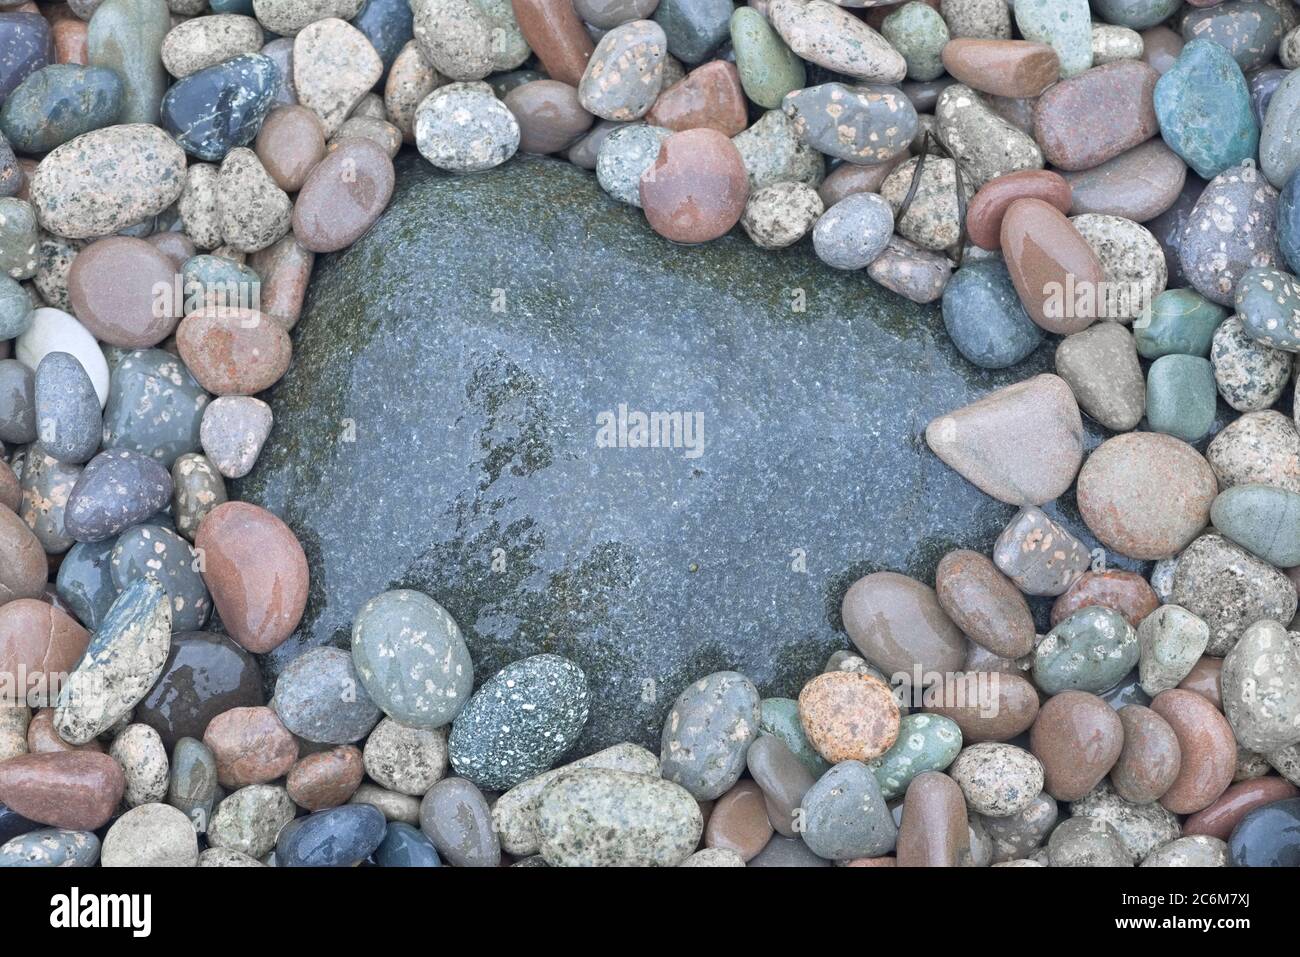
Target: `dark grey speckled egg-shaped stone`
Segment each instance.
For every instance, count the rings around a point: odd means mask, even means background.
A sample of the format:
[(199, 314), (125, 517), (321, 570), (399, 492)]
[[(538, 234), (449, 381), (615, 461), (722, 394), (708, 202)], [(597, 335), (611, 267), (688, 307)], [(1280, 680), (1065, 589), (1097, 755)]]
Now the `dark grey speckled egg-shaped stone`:
[(101, 541), (145, 520), (166, 507), (171, 498), (172, 484), (168, 470), (154, 460), (129, 450), (113, 450), (100, 453), (88, 463), (71, 491), (65, 513), (65, 528), (76, 541)]

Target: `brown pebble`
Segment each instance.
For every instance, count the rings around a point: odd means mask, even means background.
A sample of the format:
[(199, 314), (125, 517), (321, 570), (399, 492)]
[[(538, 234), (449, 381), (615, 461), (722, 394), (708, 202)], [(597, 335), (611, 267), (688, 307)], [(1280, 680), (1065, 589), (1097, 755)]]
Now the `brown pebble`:
[[(0, 607), (19, 599), (34, 599), (42, 595), (48, 574), (48, 567), (46, 554), (31, 528), (14, 511), (21, 505), (21, 489), (7, 464), (0, 463), (0, 490), (3, 494), (5, 508), (0, 509)], [(4, 480), (6, 473), (18, 489), (17, 496)], [(4, 657), (0, 646), (0, 660)]]
[(55, 62), (59, 64), (88, 65), (89, 61), (88, 48), (88, 23), (75, 18), (66, 18), (53, 23), (51, 29), (55, 53)]
[(1180, 34), (1166, 26), (1160, 25), (1148, 29), (1142, 32), (1143, 46), (1143, 61), (1159, 74), (1163, 75), (1174, 65), (1184, 46), (1184, 41)]
[(1075, 171), (1093, 168), (1148, 140), (1160, 131), (1152, 97), (1159, 74), (1146, 64), (1131, 59), (1092, 68), (1058, 83), (1040, 97), (1034, 108), (1034, 137), (1049, 163), (1063, 170)]
[(271, 318), (287, 332), (295, 326), (300, 316), (316, 255), (303, 247), (291, 232), (268, 248), (253, 254), (249, 264), (261, 276), (260, 307), (263, 314)]
[(227, 501), (214, 509), (202, 520), (194, 544), (206, 556), (203, 576), (221, 620), (232, 637), (247, 650), (260, 654), (270, 651), (288, 638), (300, 621), (307, 599), (309, 571), (303, 549), (291, 530), (274, 514), (254, 504)]
[(519, 152), (548, 155), (566, 149), (593, 124), (594, 117), (584, 109), (579, 101), (577, 88), (556, 80), (538, 80), (515, 87), (504, 98), (504, 103), (514, 116), (520, 128)]
[(187, 315), (178, 328), (176, 342), (179, 353), (188, 369), (205, 389), (217, 395), (253, 395), (273, 385), (287, 370), (291, 356), (290, 339), (281, 326), (255, 310), (242, 307), (209, 306)]
[(94, 739), (81, 745), (71, 744), (60, 737), (54, 725), (54, 708), (43, 708), (33, 715), (28, 727), (27, 740), (29, 753), (48, 753), (68, 751), (86, 751), (102, 753), (104, 748)]
[(942, 49), (941, 58), (947, 72), (958, 81), (978, 91), (996, 96), (1018, 98), (1037, 97), (1060, 78), (1060, 60), (1049, 44), (1019, 40), (959, 38), (948, 41)]
[(39, 823), (72, 830), (91, 831), (103, 826), (117, 809), (125, 790), (125, 777), (118, 763), (106, 754), (81, 751), (21, 755), (0, 763), (0, 802), (19, 814)]
[(755, 782), (747, 779), (739, 782), (716, 800), (704, 832), (705, 847), (735, 850), (746, 863), (761, 852), (773, 836), (773, 828), (769, 820), (763, 794)]
[(1068, 173), (1064, 177), (1070, 185), (1072, 196), (1071, 215), (1094, 214), (1119, 216), (1143, 224), (1171, 209), (1185, 186), (1188, 169), (1185, 162), (1160, 139), (1156, 137), (1090, 170)]
[(286, 787), (294, 803), (310, 811), (315, 811), (344, 805), (360, 785), (364, 776), (364, 764), (362, 752), (356, 746), (345, 745), (308, 755), (297, 761), (287, 774)]
[(1181, 756), (1180, 771), (1173, 784), (1159, 800), (1165, 808), (1177, 814), (1189, 814), (1205, 809), (1220, 797), (1232, 782), (1237, 767), (1237, 747), (1231, 728), (1224, 716), (1203, 697), (1193, 692), (1175, 689), (1162, 692), (1153, 699), (1150, 708), (1168, 722), (1178, 739)]
[(222, 786), (231, 789), (270, 782), (288, 773), (298, 758), (298, 745), (292, 734), (286, 729), (275, 712), (266, 705), (231, 709), (211, 719), (203, 737), (203, 743), (211, 750), (216, 761), (218, 780)]
[(1221, 673), (1224, 659), (1203, 655), (1178, 685), (1179, 689), (1186, 690), (1201, 695), (1217, 709), (1222, 711)]
[(85, 651), (90, 639), (89, 633), (71, 616), (41, 599), (23, 597), (0, 606), (0, 675), (11, 676), (16, 683), (22, 674), (27, 677), (25, 690), (30, 703), (50, 704), (57, 696), (58, 687), (54, 687), (73, 670)]
[(1116, 712), (1101, 698), (1086, 692), (1067, 690), (1051, 697), (1042, 705), (1030, 733), (1030, 750), (1043, 766), (1044, 788), (1052, 797), (1062, 801), (1075, 801), (1084, 797), (1108, 774), (1120, 755), (1124, 740), (1123, 726)]
[(869, 761), (885, 753), (897, 740), (900, 724), (900, 710), (889, 687), (874, 676), (861, 672), (834, 671), (819, 675), (804, 686), (799, 695), (798, 708), (801, 724), (810, 743), (827, 760), (833, 763), (846, 760)]
[(941, 686), (937, 685), (927, 690), (923, 703), (926, 711), (948, 717), (958, 725), (966, 744), (1008, 741), (1027, 730), (1033, 725), (1039, 710), (1039, 694), (1029, 681), (1019, 675), (985, 670), (951, 678)]
[(511, 0), (517, 23), (528, 45), (537, 56), (548, 77), (577, 88), (594, 49), (594, 43), (576, 12), (571, 0)]
[(672, 241), (689, 244), (706, 242), (724, 235), (737, 223), (744, 212), (749, 192), (747, 171), (739, 152), (728, 137), (713, 129), (696, 129), (672, 134), (663, 142), (657, 159), (640, 178), (640, 198), (649, 224), (659, 234)]
[(1036, 634), (1033, 618), (1024, 596), (1007, 577), (1000, 572), (989, 558), (977, 552), (963, 549), (950, 552), (941, 560), (936, 571), (936, 594), (942, 608), (967, 637), (1003, 658), (1018, 658), (1033, 650)]
[(370, 140), (355, 138), (345, 141), (316, 166), (299, 192), (293, 214), (293, 232), (304, 248), (319, 253), (336, 251), (351, 245), (365, 233), (384, 211), (392, 194), (395, 178), (393, 163), (384, 149)]
[(1137, 573), (1120, 570), (1109, 570), (1101, 572), (1087, 572), (1053, 603), (1050, 620), (1053, 627), (1082, 608), (1095, 605), (1109, 608), (1122, 614), (1135, 629), (1144, 618), (1159, 607), (1161, 602), (1146, 578)]
[(1023, 170), (994, 178), (981, 187), (972, 199), (968, 208), (966, 225), (971, 241), (982, 248), (993, 251), (1001, 250), (1001, 230), (1004, 217), (1011, 204), (1020, 199), (1033, 198), (1049, 203), (1064, 214), (1069, 212), (1072, 204), (1071, 187), (1058, 173), (1045, 170)]
[(256, 138), (254, 149), (266, 171), (280, 188), (290, 193), (297, 192), (305, 182), (308, 176), (325, 155), (325, 134), (320, 119), (314, 111), (300, 105), (284, 105), (276, 108), (266, 117)]
[(818, 188), (818, 194), (827, 210), (847, 196), (862, 192), (878, 193), (881, 186), (888, 177), (908, 156), (904, 155), (894, 161), (874, 166), (862, 166), (847, 162), (841, 164), (829, 173)]
[[(1068, 336), (1090, 325), (1098, 316), (1097, 292), (1104, 277), (1103, 268), (1094, 251), (1061, 211), (1050, 203), (1034, 198), (1014, 200), (1004, 215), (1000, 233), (1000, 245), (1016, 290), (1031, 319), (1047, 331)], [(1092, 297), (1077, 294), (1092, 289)]]
[(906, 792), (896, 846), (897, 867), (959, 867), (969, 854), (969, 826), (964, 795), (956, 782), (941, 772), (926, 771), (913, 778)]
[(157, 233), (145, 240), (159, 252), (167, 258), (174, 270), (179, 272), (186, 261), (197, 253), (197, 248), (191, 239), (182, 232), (169, 230)]
[(694, 69), (684, 78), (661, 93), (644, 120), (648, 123), (675, 131), (703, 128), (716, 130), (729, 137), (736, 135), (748, 127), (747, 105), (736, 66), (723, 60), (715, 60)]
[(1118, 715), (1124, 730), (1124, 745), (1117, 762), (1111, 773), (1111, 781), (1120, 797), (1132, 803), (1143, 804), (1158, 800), (1177, 779), (1181, 766), (1181, 752), (1177, 737), (1169, 723), (1157, 713), (1142, 705), (1130, 704), (1120, 709)]
[(1273, 775), (1234, 783), (1211, 805), (1189, 816), (1184, 824), (1182, 833), (1186, 836), (1201, 834), (1211, 836), (1226, 841), (1242, 818), (1253, 809), (1278, 801), (1290, 799), (1300, 795), (1300, 789), (1283, 778)]
[(919, 581), (893, 572), (877, 572), (858, 580), (847, 591), (841, 604), (841, 614), (845, 629), (854, 644), (867, 660), (884, 672), (887, 678), (901, 672), (915, 684), (914, 674), (918, 668), (924, 683), (927, 673), (946, 674), (960, 670), (964, 662), (968, 643), (960, 631), (943, 610), (933, 589)]
[(168, 296), (159, 310), (158, 289), (171, 290), (175, 283), (176, 270), (167, 256), (144, 240), (114, 235), (94, 242), (75, 255), (68, 276), (68, 294), (76, 317), (96, 338), (111, 345), (132, 349), (152, 347), (171, 334), (177, 324), (179, 308)]

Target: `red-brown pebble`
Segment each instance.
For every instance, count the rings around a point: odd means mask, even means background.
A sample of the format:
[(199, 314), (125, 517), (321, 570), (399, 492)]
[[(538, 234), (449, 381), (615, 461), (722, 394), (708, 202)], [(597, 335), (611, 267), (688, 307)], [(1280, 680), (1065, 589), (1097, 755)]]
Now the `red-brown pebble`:
[[(12, 493), (5, 492), (5, 507), (0, 509), (0, 607), (18, 599), (39, 597), (43, 592), (48, 573), (47, 558), (42, 546), (29, 526), (14, 511), (21, 503), (21, 490), (17, 500), (11, 506)], [(0, 469), (0, 478), (8, 468), (4, 463), (4, 469)], [(7, 474), (12, 478), (13, 474), (10, 469)]]
[(74, 314), (95, 337), (109, 344), (130, 349), (151, 347), (162, 341), (176, 328), (179, 306), (166, 297), (159, 308), (159, 290), (172, 290), (177, 272), (169, 259), (147, 241), (128, 237), (114, 236), (96, 241), (77, 254), (68, 273), (68, 293)]
[(594, 44), (570, 0), (512, 0), (513, 11), (520, 30), (532, 51), (536, 54), (548, 76), (577, 88), (594, 49)]
[(255, 653), (266, 653), (281, 644), (293, 632), (301, 618), (307, 599), (309, 573), (305, 555), (294, 533), (274, 514), (254, 504), (227, 501), (214, 509), (202, 520), (194, 544), (204, 555), (203, 577), (217, 610), (230, 635), (244, 648)]
[(1114, 709), (1102, 699), (1090, 693), (1068, 690), (1051, 697), (1042, 705), (1030, 733), (1030, 750), (1043, 766), (1045, 791), (1057, 800), (1076, 801), (1088, 794), (1110, 771), (1120, 755), (1124, 738), (1123, 726)]
[(22, 755), (0, 763), (0, 802), (19, 814), (39, 823), (72, 830), (92, 831), (104, 825), (117, 809), (125, 789), (124, 774), (117, 762), (106, 754), (81, 751)]
[(504, 98), (504, 103), (514, 116), (520, 128), (519, 152), (548, 155), (565, 149), (592, 125), (594, 117), (584, 109), (579, 101), (577, 88), (556, 80), (538, 80), (515, 87)]
[(696, 129), (672, 134), (662, 144), (658, 158), (641, 177), (640, 196), (649, 225), (659, 234), (672, 241), (691, 244), (705, 242), (726, 234), (741, 219), (748, 197), (748, 175), (739, 152), (728, 137), (712, 129)]
[(1057, 598), (1052, 607), (1050, 620), (1053, 627), (1080, 609), (1090, 606), (1102, 606), (1119, 612), (1135, 629), (1147, 615), (1159, 608), (1161, 602), (1145, 577), (1136, 573), (1122, 570), (1110, 570), (1101, 572), (1086, 572), (1063, 594)]
[(272, 110), (263, 123), (255, 141), (255, 151), (266, 171), (281, 189), (291, 193), (300, 190), (309, 174), (325, 156), (326, 146), (324, 129), (316, 112), (300, 105), (285, 105)]
[(270, 707), (258, 706), (231, 709), (212, 719), (203, 735), (203, 742), (212, 752), (216, 761), (218, 780), (223, 787), (232, 789), (272, 781), (286, 774), (292, 768), (298, 757), (298, 745), (292, 734), (286, 729), (274, 711)]
[(367, 231), (384, 211), (393, 192), (395, 177), (393, 163), (384, 149), (368, 139), (352, 138), (346, 140), (315, 167), (299, 192), (293, 211), (293, 232), (304, 248), (319, 253), (336, 251), (351, 245)]
[(53, 23), (51, 29), (55, 52), (55, 62), (59, 64), (88, 65), (88, 24), (76, 18), (66, 18)]
[(316, 255), (301, 245), (291, 233), (271, 246), (254, 254), (250, 262), (251, 267), (262, 277), (260, 305), (261, 311), (289, 332), (299, 319)]
[(1000, 250), (1002, 221), (1011, 204), (1020, 199), (1033, 198), (1049, 203), (1064, 214), (1069, 212), (1072, 202), (1072, 192), (1069, 183), (1057, 173), (1045, 170), (1024, 170), (997, 177), (984, 184), (972, 199), (968, 208), (966, 225), (971, 241), (982, 248), (993, 251)]
[(957, 626), (973, 641), (1003, 658), (1018, 658), (1033, 650), (1036, 635), (1034, 621), (1024, 596), (1008, 578), (983, 554), (964, 549), (950, 552), (941, 560), (936, 571), (936, 592), (940, 605)]
[(57, 695), (59, 682), (71, 672), (86, 650), (90, 635), (76, 620), (61, 610), (38, 598), (20, 598), (0, 606), (0, 676), (26, 686), (14, 688), (30, 695), (36, 691), (41, 704)]
[(969, 826), (964, 795), (956, 782), (941, 772), (926, 771), (916, 776), (909, 785), (906, 793), (896, 847), (897, 867), (959, 867), (969, 852)]
[(1031, 41), (966, 38), (949, 40), (942, 49), (941, 58), (947, 72), (960, 82), (978, 91), (997, 96), (1020, 98), (1036, 97), (1059, 79), (1060, 65), (1058, 56), (1050, 45)]
[(746, 779), (739, 782), (715, 801), (704, 835), (705, 847), (735, 850), (746, 863), (763, 850), (773, 835), (773, 828), (769, 820), (763, 793), (754, 781)]
[(70, 751), (79, 751), (102, 752), (103, 748), (96, 739), (81, 745), (75, 745), (67, 742), (60, 737), (54, 725), (54, 709), (44, 708), (34, 714), (28, 726), (27, 741), (29, 752), (34, 754)]
[(1250, 811), (1263, 805), (1295, 797), (1300, 794), (1300, 790), (1284, 778), (1270, 775), (1233, 784), (1211, 805), (1188, 817), (1183, 827), (1183, 834), (1187, 836), (1199, 834), (1212, 836), (1226, 841), (1242, 818)]
[(339, 806), (346, 803), (360, 785), (364, 776), (363, 753), (353, 745), (344, 745), (303, 757), (295, 763), (288, 773), (286, 787), (291, 798), (298, 805), (310, 811), (315, 811)]
[(925, 711), (946, 716), (955, 722), (961, 730), (964, 743), (1007, 742), (1033, 726), (1039, 710), (1039, 696), (1032, 684), (1019, 675), (985, 671), (969, 673), (961, 678), (951, 678), (943, 686), (936, 685), (926, 691), (923, 701)]
[(859, 579), (847, 590), (841, 605), (841, 614), (846, 632), (864, 657), (890, 677), (903, 671), (911, 681), (918, 667), (925, 682), (927, 672), (942, 675), (961, 670), (969, 643), (940, 606), (935, 591), (927, 585), (910, 577), (891, 572), (876, 572)]
[(1118, 716), (1124, 728), (1124, 744), (1118, 760), (1111, 772), (1111, 781), (1120, 797), (1135, 804), (1149, 803), (1162, 797), (1178, 777), (1181, 766), (1181, 751), (1176, 734), (1167, 721), (1154, 711), (1141, 705), (1131, 704), (1119, 709)]
[(1070, 290), (1097, 289), (1104, 278), (1104, 270), (1094, 251), (1061, 211), (1049, 203), (1033, 197), (1014, 201), (1003, 216), (1000, 234), (1000, 244), (1012, 279), (1023, 305), (1033, 322), (1050, 332), (1067, 335), (1080, 331), (1097, 319), (1096, 296), (1090, 306), (1086, 298), (1070, 294)]
[(873, 166), (862, 166), (852, 163), (844, 162), (829, 173), (818, 188), (818, 195), (822, 200), (825, 208), (829, 209), (847, 196), (864, 192), (878, 193), (881, 186), (888, 177), (906, 158), (905, 154), (896, 161)]
[(736, 66), (723, 60), (715, 60), (694, 69), (686, 77), (662, 92), (645, 118), (648, 123), (675, 131), (703, 128), (713, 129), (729, 137), (736, 135), (748, 127), (747, 105)]
[(1224, 659), (1207, 656), (1202, 656), (1183, 680), (1176, 686), (1182, 690), (1186, 690), (1201, 695), (1217, 709), (1222, 711), (1221, 673)]
[(1181, 756), (1181, 768), (1173, 784), (1159, 800), (1165, 808), (1177, 814), (1190, 814), (1205, 809), (1220, 797), (1232, 782), (1237, 766), (1237, 747), (1231, 728), (1224, 716), (1203, 697), (1193, 692), (1175, 689), (1162, 692), (1154, 698), (1149, 707), (1169, 723), (1178, 739)]
[[(0, 505), (16, 513), (21, 503), (21, 485), (17, 477), (8, 463), (0, 459)], [(0, 603), (4, 602), (3, 593), (3, 585), (0, 585)]]
[(1058, 83), (1040, 97), (1034, 108), (1034, 136), (1049, 163), (1063, 170), (1075, 171), (1093, 168), (1148, 140), (1160, 131), (1152, 97), (1159, 74), (1146, 64), (1133, 60), (1124, 60), (1090, 69)]
[(271, 386), (285, 374), (291, 358), (291, 342), (281, 326), (258, 311), (242, 307), (209, 306), (187, 315), (177, 329), (176, 342), (179, 354), (194, 377), (209, 392), (219, 395), (253, 395)]
[(832, 763), (847, 760), (869, 761), (885, 753), (897, 739), (900, 723), (900, 711), (889, 687), (873, 676), (862, 672), (835, 671), (819, 675), (803, 687), (799, 695), (798, 707), (801, 723), (808, 740), (821, 755)]

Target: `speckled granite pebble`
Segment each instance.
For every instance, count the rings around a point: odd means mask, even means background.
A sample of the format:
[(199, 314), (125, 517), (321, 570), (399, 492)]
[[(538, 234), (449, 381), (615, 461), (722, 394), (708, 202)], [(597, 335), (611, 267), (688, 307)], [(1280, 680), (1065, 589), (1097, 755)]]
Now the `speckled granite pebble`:
[(596, 174), (599, 185), (616, 200), (640, 208), (640, 178), (657, 159), (662, 142), (671, 135), (671, 131), (661, 127), (640, 123), (634, 123), (612, 130), (601, 144), (596, 161)]
[(1292, 355), (1264, 344), (1247, 334), (1240, 317), (1232, 316), (1223, 322), (1215, 331), (1210, 350), (1210, 357), (1218, 394), (1239, 413), (1266, 410), (1276, 402), (1290, 381), (1294, 362)]
[(991, 817), (1006, 817), (1021, 811), (1033, 801), (1043, 789), (1043, 768), (1039, 761), (1026, 750), (1005, 743), (978, 743), (965, 748), (949, 768), (950, 775), (959, 785), (970, 807), (978, 813)]
[(870, 264), (884, 249), (893, 233), (894, 217), (889, 203), (878, 195), (871, 193), (858, 193), (846, 197), (821, 215), (813, 230), (813, 244), (819, 259), (836, 269), (860, 269)]
[(196, 832), (185, 814), (170, 805), (158, 803), (148, 803), (132, 809), (121, 816), (109, 829), (103, 840), (100, 863), (104, 867), (192, 867), (197, 865), (199, 851)]
[(459, 173), (484, 170), (499, 165), (514, 154), (519, 144), (520, 132), (518, 123), (505, 105), (497, 99), (485, 83), (452, 83), (438, 88), (419, 105), (415, 118), (415, 136), (417, 146), (423, 156), (436, 167)]

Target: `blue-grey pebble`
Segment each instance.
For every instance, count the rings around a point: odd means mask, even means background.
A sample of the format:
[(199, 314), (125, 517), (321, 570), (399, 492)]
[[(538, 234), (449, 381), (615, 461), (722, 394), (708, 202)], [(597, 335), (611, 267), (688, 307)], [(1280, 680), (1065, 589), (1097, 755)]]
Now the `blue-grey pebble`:
[(1281, 256), (1293, 272), (1300, 273), (1300, 170), (1296, 170), (1289, 179), (1280, 194), (1277, 206), (1277, 241)]
[(1195, 39), (1186, 44), (1174, 64), (1157, 82), (1154, 94), (1155, 108), (1164, 140), (1199, 176), (1209, 179), (1257, 155), (1259, 130), (1245, 77), (1230, 52), (1213, 40)]
[(1188, 283), (1206, 298), (1221, 305), (1232, 306), (1238, 283), (1251, 268), (1280, 265), (1277, 230), (1278, 194), (1265, 180), (1252, 161), (1230, 168), (1214, 178), (1204, 189), (1184, 222), (1179, 247), (1180, 264)]
[(90, 631), (97, 630), (116, 597), (118, 589), (114, 583), (111, 568), (111, 555), (117, 539), (111, 538), (100, 542), (78, 542), (68, 551), (60, 565), (56, 583), (57, 594), (82, 624)]
[(713, 800), (734, 786), (744, 769), (748, 748), (759, 733), (761, 720), (760, 698), (753, 682), (735, 671), (720, 671), (692, 682), (676, 699), (666, 718), (661, 738), (661, 769), (663, 777), (682, 786), (699, 800)]
[(30, 296), (18, 281), (6, 275), (0, 275), (0, 340), (11, 340), (21, 335), (30, 327), (32, 309)]
[(1261, 267), (1250, 270), (1242, 277), (1235, 292), (1235, 305), (1246, 333), (1256, 340), (1270, 347), (1293, 353), (1300, 351), (1300, 279), (1279, 269)]
[(288, 664), (279, 675), (270, 705), (291, 732), (312, 743), (349, 744), (363, 739), (379, 720), (382, 713), (366, 692), (359, 679), (349, 652), (333, 647), (320, 647), (309, 650)]
[(349, 23), (365, 36), (382, 60), (385, 70), (389, 68), (404, 45), (413, 38), (413, 15), (409, 0), (366, 0), (361, 9)]
[(92, 381), (79, 361), (68, 352), (50, 352), (40, 361), (35, 374), (35, 408), (38, 438), (45, 451), (61, 462), (73, 464), (86, 463), (98, 451), (102, 435), (102, 410)]
[(442, 858), (455, 867), (496, 867), (500, 863), (501, 853), (499, 838), (493, 826), (492, 814), (484, 795), (472, 782), (464, 778), (452, 777), (437, 782), (426, 793), (421, 801), (419, 815), (421, 831), (427, 836)]
[(1292, 71), (1282, 68), (1271, 68), (1256, 71), (1247, 78), (1253, 107), (1256, 119), (1262, 128), (1265, 122), (1267, 111), (1272, 99), (1283, 79), (1290, 75)]
[(224, 257), (200, 253), (186, 260), (182, 267), (183, 292), (187, 314), (205, 305), (247, 306), (255, 309), (260, 301), (261, 279), (253, 269)]
[(36, 428), (34, 376), (32, 370), (16, 359), (0, 359), (0, 440), (12, 444), (25, 444), (34, 441), (37, 436)]
[(802, 837), (812, 851), (819, 856), (832, 860), (845, 860), (864, 857), (879, 857), (893, 850), (897, 837), (897, 829), (876, 777), (866, 765), (850, 759), (836, 764), (805, 794), (802, 805), (804, 814)]
[(49, 22), (41, 14), (29, 12), (0, 12), (0, 102), (8, 97), (27, 76), (48, 64), (52, 58), (54, 50)]
[(669, 53), (688, 64), (699, 64), (728, 38), (730, 18), (735, 9), (731, 0), (661, 0), (652, 17), (662, 28), (667, 38)]
[(586, 724), (589, 715), (590, 695), (585, 674), (574, 662), (555, 654), (542, 654), (514, 662), (483, 683), (454, 721), (449, 738), (449, 758), (457, 773), (485, 789), (503, 791), (550, 768), (576, 741)]
[(168, 90), (161, 103), (160, 123), (190, 155), (209, 162), (221, 161), (232, 148), (246, 145), (253, 140), (271, 107), (280, 79), (279, 69), (271, 59), (259, 53), (242, 55), (199, 71), (179, 81)]
[(4, 102), (0, 115), (0, 125), (11, 144), (23, 153), (43, 154), (80, 135), (115, 123), (122, 109), (124, 92), (123, 82), (113, 70), (102, 67), (71, 64), (52, 64), (30, 75)]
[(183, 737), (176, 742), (171, 757), (166, 802), (185, 813), (200, 833), (205, 833), (220, 794), (215, 756), (203, 742), (191, 737)]
[(388, 823), (384, 839), (374, 853), (374, 860), (377, 865), (383, 867), (437, 867), (442, 865), (437, 851), (432, 842), (417, 828), (403, 822), (394, 821)]
[(880, 165), (905, 155), (917, 132), (919, 122), (915, 108), (897, 87), (863, 84), (850, 86), (840, 83), (827, 83), (792, 91), (785, 96), (782, 106), (800, 140), (824, 154), (861, 165)]
[(1092, 7), (1098, 18), (1108, 23), (1140, 30), (1155, 26), (1168, 19), (1182, 4), (1182, 0), (1092, 0)]
[(129, 529), (118, 536), (109, 562), (114, 583), (119, 590), (125, 590), (130, 584), (149, 575), (157, 579), (168, 594), (172, 613), (172, 628), (175, 633), (202, 629), (212, 608), (210, 596), (196, 565), (197, 555), (191, 544), (171, 529), (154, 524), (143, 524)]
[(1222, 491), (1214, 500), (1211, 510), (1211, 522), (1217, 531), (1275, 567), (1288, 568), (1300, 565), (1300, 494), (1280, 487), (1250, 483), (1237, 485)]
[(282, 829), (276, 843), (276, 866), (281, 867), (351, 867), (366, 861), (385, 839), (386, 823), (381, 811), (369, 804), (350, 804), (316, 812), (292, 821)]
[(968, 361), (983, 368), (998, 369), (1015, 365), (1032, 353), (1043, 340), (1042, 332), (1025, 311), (1003, 260), (984, 260), (965, 264), (952, 275), (942, 297), (942, 313), (945, 326), (955, 346)]
[(1100, 606), (1088, 606), (1059, 622), (1035, 648), (1033, 660), (1033, 679), (1038, 688), (1049, 695), (1072, 689), (1099, 694), (1114, 688), (1138, 663), (1139, 647), (1135, 631), (1119, 612)]
[(101, 452), (86, 465), (70, 494), (65, 513), (65, 529), (75, 541), (91, 542), (102, 541), (144, 521), (167, 506), (171, 499), (172, 483), (168, 471), (155, 460), (132, 451), (119, 449)]
[(889, 203), (875, 193), (856, 193), (845, 197), (823, 213), (813, 228), (813, 245), (817, 257), (833, 268), (849, 270), (865, 268), (884, 251), (894, 230), (894, 215)]
[(112, 370), (108, 400), (104, 412), (103, 445), (105, 449), (127, 449), (153, 458), (169, 470), (179, 455), (200, 450), (200, 425), (210, 397), (177, 356), (159, 349), (145, 349), (126, 353)]
[(16, 837), (0, 846), (0, 867), (93, 867), (98, 860), (100, 851), (100, 840), (94, 833), (56, 828), (42, 828)]
[(1185, 40), (1204, 39), (1217, 43), (1231, 54), (1243, 71), (1247, 72), (1258, 69), (1269, 63), (1277, 52), (1285, 31), (1281, 15), (1269, 4), (1260, 0), (1229, 0), (1200, 10), (1190, 10), (1182, 20), (1182, 34)]

